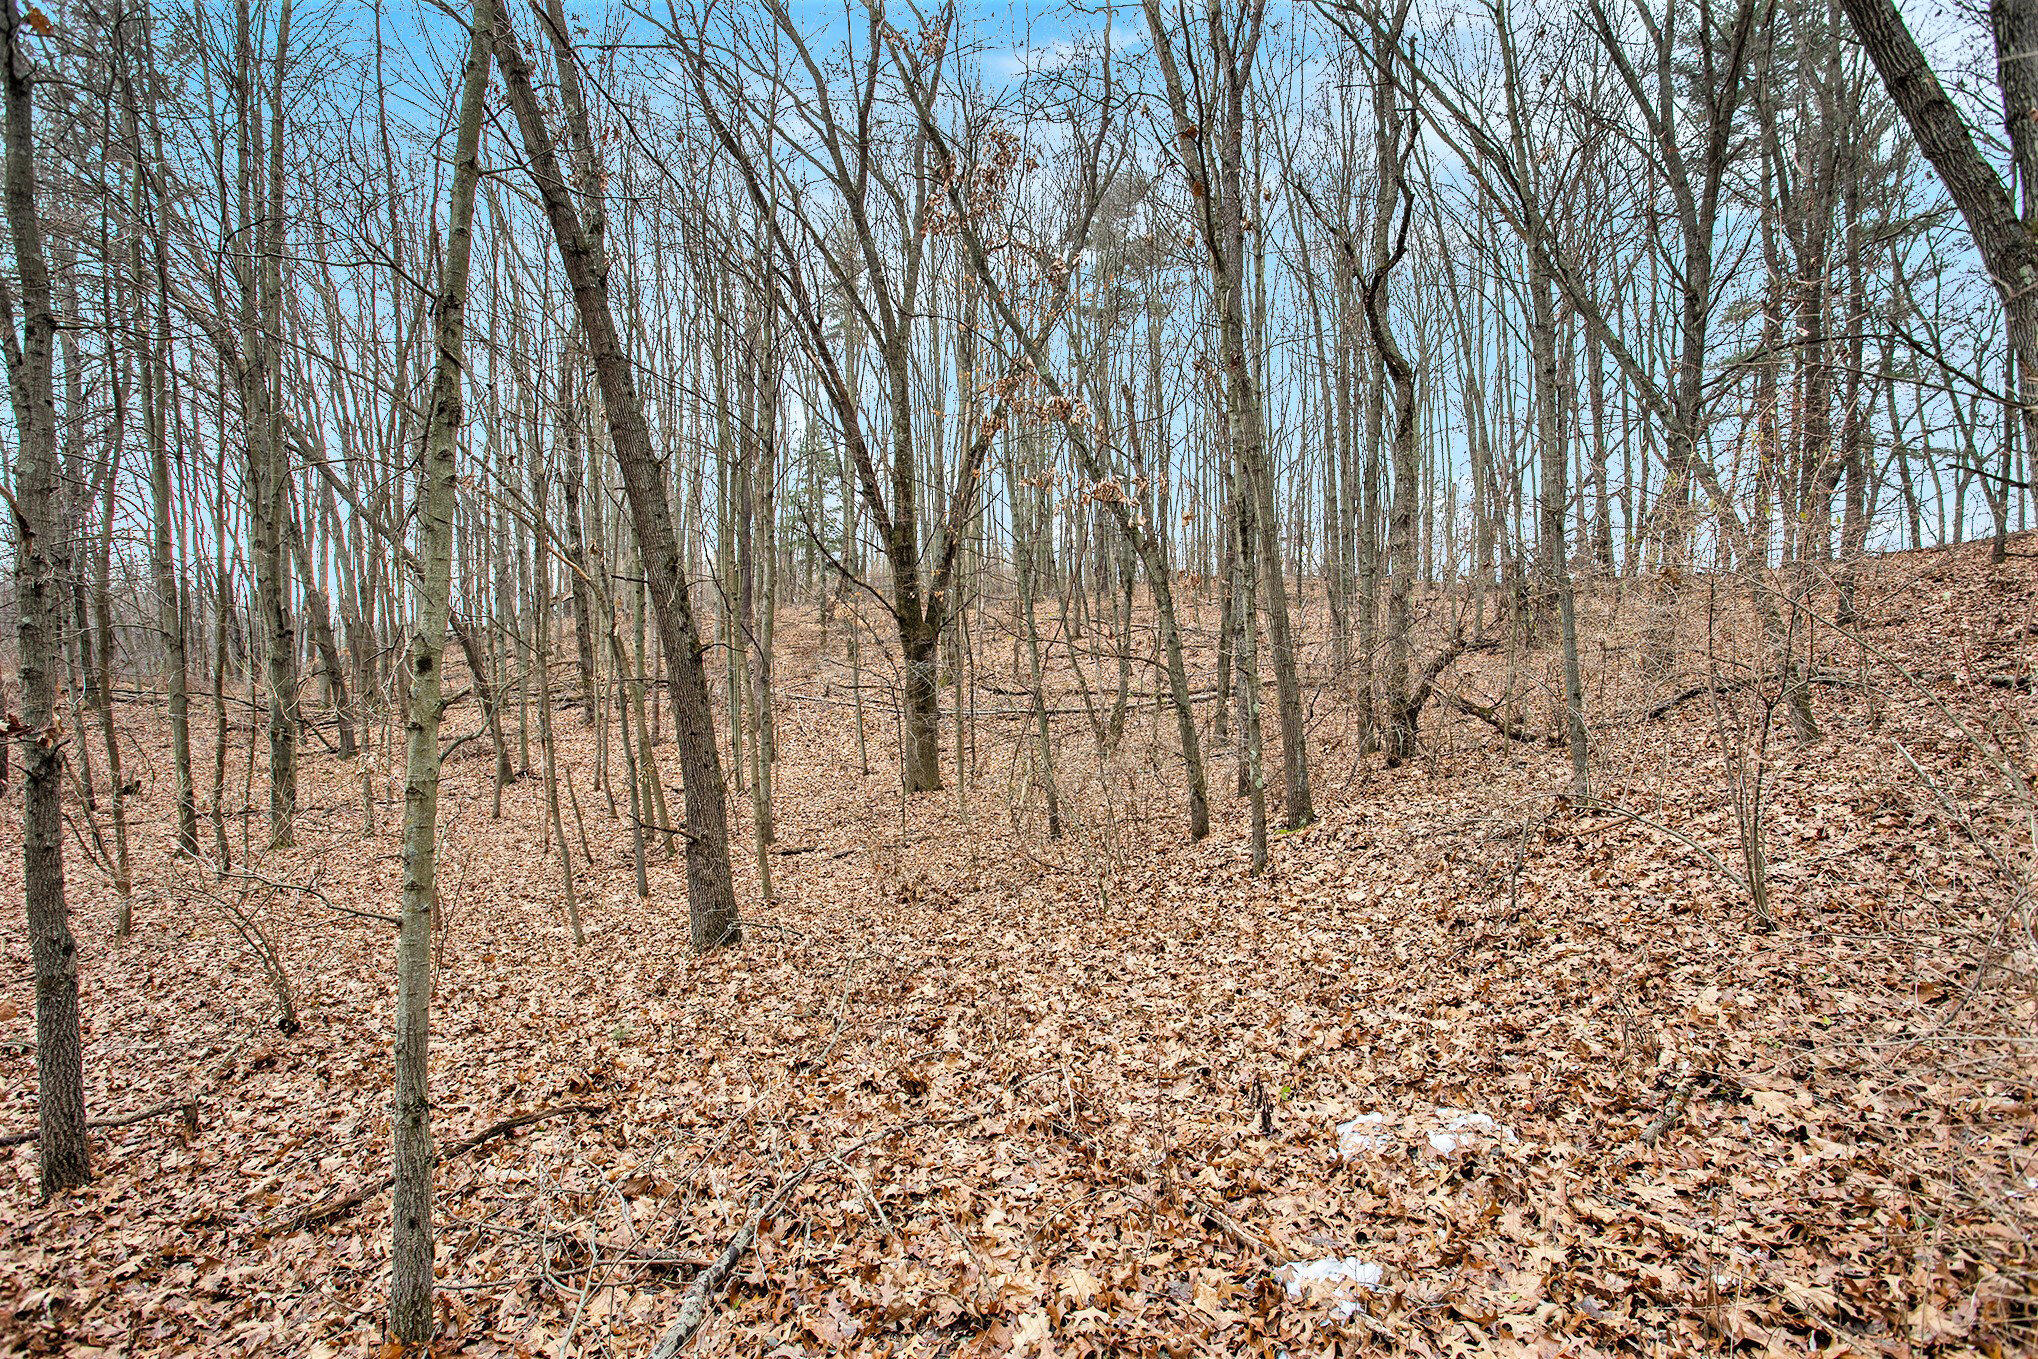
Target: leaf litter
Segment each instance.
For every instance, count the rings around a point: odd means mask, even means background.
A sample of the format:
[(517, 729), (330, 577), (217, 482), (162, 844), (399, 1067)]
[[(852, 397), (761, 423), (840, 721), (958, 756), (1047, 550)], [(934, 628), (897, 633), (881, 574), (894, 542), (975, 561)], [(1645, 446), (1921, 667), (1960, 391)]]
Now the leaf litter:
[[(688, 956), (681, 868), (655, 856), (650, 900), (635, 898), (626, 830), (588, 789), (592, 736), (560, 721), (588, 805), (590, 863), (574, 848), (590, 943), (569, 942), (535, 777), (511, 785), (493, 822), (482, 752), (448, 764), (433, 1024), (434, 1131), (443, 1148), (519, 1114), (578, 1105), (446, 1159), (436, 1178), (442, 1351), (482, 1355), (643, 1354), (761, 1198), (777, 1197), (691, 1352), (768, 1355), (2011, 1353), (2033, 1344), (2032, 1228), (2038, 1207), (2029, 928), (1981, 842), (2014, 812), (1934, 705), (1827, 636), (1823, 663), (1855, 666), (1859, 685), (1820, 691), (1824, 742), (1772, 746), (1767, 820), (1778, 930), (1751, 931), (1744, 896), (1717, 868), (1738, 855), (1722, 726), (1703, 700), (1645, 721), (1649, 695), (1595, 679), (1598, 805), (1569, 806), (1560, 754), (1433, 714), (1423, 757), (1390, 771), (1364, 760), (1343, 706), (1320, 701), (1313, 737), (1323, 821), (1279, 840), (1268, 876), (1249, 876), (1242, 818), (1229, 799), (1208, 842), (1186, 843), (1167, 768), (1137, 747), (1099, 761), (1071, 734), (1059, 759), (1069, 836), (1055, 842), (989, 722), (967, 806), (951, 792), (901, 801), (889, 770), (856, 776), (846, 709), (789, 702), (783, 720), (775, 905), (756, 905), (752, 864), (738, 856), (750, 930), (740, 949)], [(115, 944), (106, 888), (72, 859), (92, 1114), (195, 1099), (198, 1127), (157, 1119), (96, 1135), (93, 1185), (38, 1208), (31, 1146), (6, 1152), (0, 1354), (381, 1354), (387, 1271), (387, 1193), (311, 1227), (292, 1225), (388, 1171), (390, 932), (286, 890), (250, 898), (296, 989), (303, 1030), (279, 1034), (267, 981), (202, 895), (211, 874), (170, 857), (157, 735), (137, 708), (125, 734), (154, 772), (137, 818), (136, 935)], [(1865, 581), (1862, 633), (2031, 770), (2029, 694), (1984, 678), (2031, 662), (2035, 592), (2029, 566), (1988, 567), (1976, 548), (1889, 557)], [(310, 760), (297, 849), (255, 857), (252, 870), (367, 910), (395, 900), (400, 866), (385, 801), (377, 834), (361, 833), (357, 769)], [(6, 928), (0, 1131), (33, 1127), (32, 995), (20, 922)], [(818, 631), (789, 617), (781, 671), (786, 692), (826, 692)], [(1459, 683), (1490, 696), (1546, 662), (1539, 652), (1464, 666)], [(1587, 597), (1581, 626), (1617, 644), (1614, 602)]]

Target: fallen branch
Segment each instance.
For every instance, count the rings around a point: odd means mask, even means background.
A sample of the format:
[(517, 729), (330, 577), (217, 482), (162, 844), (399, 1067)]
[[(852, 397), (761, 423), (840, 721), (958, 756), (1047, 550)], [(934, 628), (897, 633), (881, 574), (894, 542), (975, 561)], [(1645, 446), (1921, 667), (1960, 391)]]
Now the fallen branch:
[(1250, 1232), (1227, 1214), (1212, 1206), (1184, 1197), (1181, 1205), (1192, 1220), (1200, 1218), (1214, 1225), (1228, 1238), (1243, 1249), (1260, 1256), (1277, 1266), (1284, 1262), (1282, 1256), (1273, 1245)]
[(1687, 1061), (1662, 1110), (1643, 1132), (1641, 1140), (1644, 1145), (1652, 1146), (1682, 1117), (1701, 1074)]
[(894, 1136), (929, 1127), (949, 1127), (978, 1120), (991, 1111), (987, 1110), (946, 1119), (928, 1119), (884, 1130), (838, 1151), (814, 1157), (780, 1185), (767, 1202), (753, 1197), (751, 1219), (736, 1233), (722, 1253), (691, 1282), (681, 1300), (679, 1313), (651, 1351), (651, 1359), (673, 1359), (703, 1322), (716, 1293), (755, 1238), (762, 1221), (773, 1213), (821, 1165), (833, 1163), (848, 1169), (844, 1159), (869, 1146)]
[(1500, 714), (1497, 707), (1478, 704), (1457, 693), (1439, 688), (1436, 692), (1440, 701), (1459, 712), (1482, 721), (1510, 740), (1528, 744), (1562, 746), (1567, 738), (1561, 734), (1545, 733), (1539, 734), (1529, 729), (1526, 724), (1514, 721)]
[[(1650, 720), (1659, 720), (1674, 709), (1695, 698), (1711, 693), (1726, 693), (1753, 687), (1756, 680), (1733, 678), (1687, 686), (1651, 707), (1645, 715)], [(1852, 689), (1859, 687), (1858, 682), (1848, 676), (1830, 673), (1821, 673), (1798, 679), (1795, 683)]]
[[(87, 1120), (87, 1129), (101, 1129), (123, 1127), (149, 1120), (173, 1112), (181, 1111), (186, 1129), (196, 1129), (196, 1100), (185, 1099), (167, 1102), (131, 1114)], [(38, 1141), (39, 1131), (32, 1131), (0, 1135), (0, 1147), (9, 1147)]]
[(1499, 645), (1498, 639), (1468, 640), (1460, 633), (1455, 635), (1423, 668), (1417, 682), (1410, 692), (1406, 707), (1411, 722), (1431, 694), (1444, 671), (1462, 656), (1497, 650)]
[[(545, 1109), (505, 1119), (448, 1147), (435, 1158), (435, 1164), (442, 1164), (470, 1152), (492, 1140), (522, 1127), (566, 1114), (605, 1112), (607, 1105), (584, 1103)], [(393, 1185), (394, 1174), (380, 1178), (328, 1203), (306, 1210), (282, 1225), (257, 1229), (260, 1236), (278, 1232), (293, 1232), (320, 1225), (343, 1215), (363, 1202)]]
[[(1255, 1234), (1224, 1212), (1211, 1205), (1183, 1195), (1179, 1199), (1182, 1216), (1193, 1225), (1204, 1224), (1212, 1226), (1239, 1248), (1275, 1266), (1285, 1263), (1286, 1243), (1271, 1242)], [(1162, 1202), (1156, 1197), (1147, 1197), (1131, 1192), (1127, 1196), (1153, 1214), (1164, 1212)]]
[(697, 1274), (682, 1297), (678, 1314), (652, 1350), (650, 1359), (674, 1359), (706, 1318), (713, 1297), (754, 1240), (765, 1212), (758, 1199), (753, 1198), (751, 1215), (747, 1223), (736, 1233), (719, 1257)]
[(1699, 854), (1727, 880), (1745, 893), (1749, 890), (1746, 880), (1726, 865), (1717, 855), (1692, 837), (1623, 807), (1598, 799), (1580, 804), (1582, 810), (1589, 812), (1603, 812), (1626, 820), (1630, 820), (1678, 840)]

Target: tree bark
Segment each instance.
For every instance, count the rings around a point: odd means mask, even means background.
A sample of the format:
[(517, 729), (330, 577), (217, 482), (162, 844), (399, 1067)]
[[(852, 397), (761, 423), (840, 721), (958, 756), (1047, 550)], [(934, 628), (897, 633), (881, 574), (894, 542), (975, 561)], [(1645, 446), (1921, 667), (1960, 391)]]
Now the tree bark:
[(303, 521), (291, 502), (293, 498), (286, 495), (287, 527), (295, 560), (304, 585), (304, 596), (313, 645), (318, 654), (336, 724), (336, 756), (342, 760), (352, 760), (358, 752), (352, 709), (349, 704), (345, 672), (336, 635), (331, 623), (331, 611), (323, 585), (316, 576)]
[[(581, 504), (584, 472), (576, 423), (563, 419), (558, 423), (564, 436), (563, 485), (566, 538), (577, 664), (580, 683), (584, 724), (592, 725), (596, 718), (595, 676), (596, 669), (590, 586), (586, 576), (587, 554)], [(571, 405), (573, 365), (563, 360), (561, 367), (561, 406)]]
[(610, 305), (608, 263), (600, 246), (583, 228), (532, 84), (530, 66), (504, 15), (497, 18), (496, 51), (536, 185), (553, 232), (595, 368), (657, 622), (670, 686), (684, 787), (691, 944), (701, 952), (732, 942), (739, 936), (729, 857), (725, 782), (714, 732), (706, 677), (660, 463), (654, 451), (631, 361), (621, 342)]
[(430, 1128), (428, 1075), (431, 924), (435, 902), (443, 654), (449, 614), (454, 516), (457, 504), (457, 446), (463, 423), (463, 350), (474, 202), (479, 179), (478, 152), (488, 78), (494, 0), (475, 0), (458, 117), (445, 253), (435, 310), (435, 364), (419, 491), (420, 548), (415, 582), (417, 623), (407, 659), (411, 679), (406, 737), (402, 891), (397, 956), (390, 1328), (395, 1339), (410, 1344), (429, 1343), (433, 1330), (433, 1274), (432, 1173), (435, 1160)]
[[(1891, 0), (1839, 0), (1855, 32), (1924, 155), (1931, 162), (1966, 223), (2004, 307), (2008, 341), (2015, 358), (2025, 446), (2038, 449), (2038, 238), (2017, 212), (2009, 191), (1975, 146), (1974, 140)], [(2038, 65), (2030, 57), (2038, 35), (2038, 4), (2031, 0), (1994, 0), (1990, 8), (2013, 160), (2022, 176), (2038, 175), (2038, 128), (2031, 111), (2038, 106)]]
[[(173, 497), (168, 451), (168, 404), (171, 399), (168, 366), (169, 324), (168, 267), (163, 234), (158, 232), (155, 243), (156, 289), (149, 347), (142, 357), (143, 415), (148, 446), (151, 501), (150, 569), (157, 598), (157, 621), (164, 656), (163, 667), (175, 792), (178, 854), (195, 859), (199, 849), (189, 728), (188, 662), (185, 620), (171, 520)], [(139, 251), (134, 270), (137, 290), (144, 288)]]
[[(284, 124), (281, 101), (289, 38), (291, 0), (284, 0), (278, 21), (266, 166), (258, 172), (262, 135), (246, 6), (239, 9), (241, 110), (244, 121), (241, 149), (242, 228), (251, 256), (242, 262), (242, 352), (245, 362), (240, 371), (253, 570), (264, 643), (268, 726), (271, 845), (285, 846), (294, 842), (298, 715), (295, 629), (291, 611), (291, 561), (288, 534), (289, 455), (280, 426), (280, 314), (284, 152), (281, 143)], [(266, 189), (259, 217), (252, 199)]]
[(56, 323), (37, 195), (32, 99), (35, 77), (16, 0), (0, 0), (0, 58), (5, 60), (5, 197), (22, 314), (18, 336), (10, 299), (4, 339), (17, 441), (13, 510), (21, 708), (20, 726), (6, 735), (22, 737), (24, 749), (23, 859), (26, 909), (36, 996), (39, 1191), (44, 1200), (90, 1179), (84, 1100), (76, 945), (69, 928), (62, 851), (62, 741), (57, 709), (62, 584), (69, 572), (68, 548), (56, 518), (57, 433), (53, 378)]

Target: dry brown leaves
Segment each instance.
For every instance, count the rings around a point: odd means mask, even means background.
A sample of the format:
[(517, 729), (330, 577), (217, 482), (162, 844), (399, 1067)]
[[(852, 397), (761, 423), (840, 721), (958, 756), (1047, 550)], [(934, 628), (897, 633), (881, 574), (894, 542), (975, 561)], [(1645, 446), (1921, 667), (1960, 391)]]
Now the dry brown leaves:
[[(1899, 1354), (2027, 1349), (2033, 1308), (2032, 958), (2003, 918), (2004, 885), (1974, 837), (2004, 812), (1974, 753), (1921, 695), (1822, 634), (1822, 663), (1864, 681), (1819, 692), (1824, 743), (1772, 739), (1768, 820), (1779, 931), (1751, 933), (1741, 892), (1692, 846), (1629, 816), (1563, 805), (1561, 755), (1433, 714), (1426, 757), (1389, 773), (1355, 754), (1347, 704), (1315, 700), (1319, 826), (1280, 840), (1269, 878), (1251, 880), (1236, 806), (1205, 845), (1183, 843), (1168, 770), (1136, 711), (1124, 753), (1099, 765), (1078, 717), (1061, 719), (1066, 839), (1049, 842), (1015, 720), (985, 717), (968, 805), (949, 792), (901, 803), (888, 769), (857, 777), (847, 705), (786, 701), (776, 888), (741, 948), (690, 959), (679, 867), (654, 859), (652, 901), (635, 900), (625, 828), (592, 786), (592, 740), (562, 719), (596, 862), (578, 862), (591, 942), (570, 946), (535, 777), (512, 786), (492, 821), (480, 741), (448, 767), (433, 1082), (442, 1145), (523, 1110), (596, 1103), (607, 1111), (536, 1124), (444, 1165), (438, 1178), (445, 1350), (485, 1355), (645, 1353), (691, 1277), (747, 1219), (749, 1204), (789, 1184), (694, 1349), (726, 1354), (1567, 1354), (1716, 1351)], [(92, 1188), (38, 1209), (31, 1146), (6, 1153), (0, 1353), (363, 1355), (381, 1347), (387, 1197), (310, 1231), (270, 1229), (387, 1171), (390, 933), (289, 891), (253, 898), (298, 990), (304, 1031), (281, 1036), (261, 973), (202, 893), (210, 874), (169, 860), (165, 759), (147, 709), (126, 715), (143, 779), (135, 937), (115, 944), (105, 889), (73, 855), (92, 1114), (196, 1096), (199, 1131), (163, 1119), (99, 1137)], [(2031, 660), (2036, 592), (2028, 563), (1990, 569), (1972, 549), (1886, 560), (1864, 588), (1865, 633), (1980, 729), (2029, 721)], [(1702, 699), (1653, 724), (1623, 659), (1636, 608), (1607, 595), (1585, 603), (1602, 798), (1738, 862), (1720, 708)], [(387, 910), (400, 867), (390, 826), (362, 835), (354, 772), (312, 759), (299, 849), (253, 858), (264, 878), (318, 885), (335, 904)], [(6, 925), (0, 1131), (33, 1126), (32, 989), (20, 919)], [(1282, 1261), (1351, 1256), (1381, 1266), (1377, 1289), (1292, 1297), (1271, 1272)], [(837, 670), (807, 620), (783, 628), (782, 692), (821, 696)], [(1459, 680), (1484, 700), (1539, 683), (1547, 656), (1484, 657)], [(1961, 823), (1897, 754), (1899, 741), (1967, 815)], [(1452, 1110), (1493, 1120), (1433, 1143)], [(1340, 1151), (1337, 1127), (1365, 1116), (1366, 1143)]]

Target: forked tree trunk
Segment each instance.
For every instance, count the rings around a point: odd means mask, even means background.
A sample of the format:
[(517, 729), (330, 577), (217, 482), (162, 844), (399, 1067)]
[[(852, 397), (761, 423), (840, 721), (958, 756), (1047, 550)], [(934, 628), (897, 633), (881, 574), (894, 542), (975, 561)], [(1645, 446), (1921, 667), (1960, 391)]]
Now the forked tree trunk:
[[(1146, 573), (1159, 633), (1184, 766), (1190, 835), (1199, 840), (1209, 832), (1207, 779), (1172, 585), (1174, 576), (1160, 532), (1150, 520), (1134, 515), (1132, 502), (1121, 494), (1100, 502)], [(1073, 410), (1043, 347), (1043, 336), (1023, 323), (1002, 287), (962, 195), (959, 177), (947, 176), (947, 199), (955, 212), (959, 236), (992, 312), (1031, 362), (1042, 385), (1064, 410)], [(1064, 416), (1063, 429), (1079, 468), (1095, 487), (1115, 480), (1093, 444), (1084, 421)], [(954, 165), (954, 153), (936, 126), (921, 91), (911, 90), (924, 130), (945, 164)]]
[[(1145, 0), (1144, 13), (1165, 81), (1179, 157), (1199, 207), (1197, 218), (1217, 299), (1228, 436), (1245, 496), (1251, 496), (1253, 534), (1239, 542), (1239, 551), (1255, 554), (1249, 573), (1264, 591), (1282, 739), (1287, 826), (1292, 830), (1314, 822), (1297, 662), (1281, 561), (1271, 473), (1265, 449), (1265, 415), (1246, 344), (1245, 99), (1257, 47), (1263, 32), (1265, 5), (1258, 0), (1241, 7), (1241, 17), (1227, 19), (1215, 5), (1208, 7), (1206, 56), (1214, 71), (1215, 92), (1204, 104), (1193, 104), (1157, 0)], [(1258, 589), (1239, 600), (1248, 615), (1259, 597)], [(1255, 636), (1250, 619), (1240, 638), (1249, 641)], [(1248, 694), (1248, 706), (1257, 709), (1259, 694)], [(1185, 30), (1183, 37), (1193, 55), (1195, 42)], [(1218, 147), (1213, 164), (1208, 147)]]

